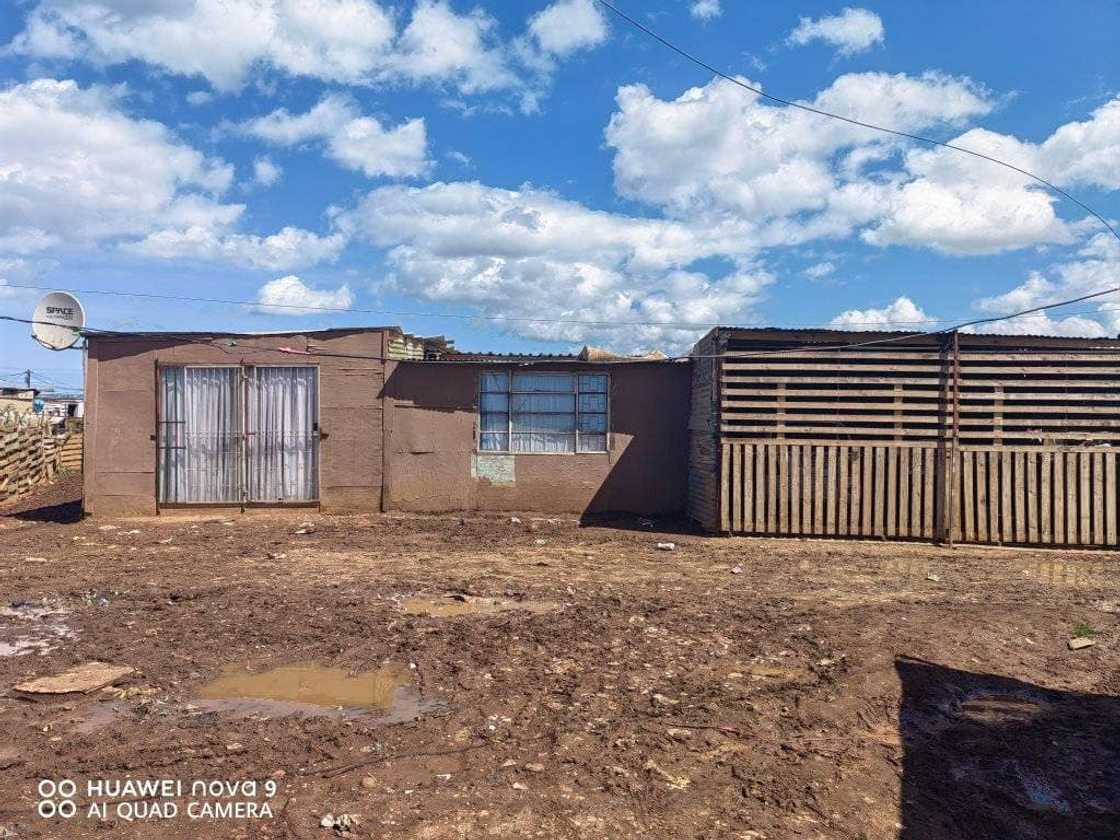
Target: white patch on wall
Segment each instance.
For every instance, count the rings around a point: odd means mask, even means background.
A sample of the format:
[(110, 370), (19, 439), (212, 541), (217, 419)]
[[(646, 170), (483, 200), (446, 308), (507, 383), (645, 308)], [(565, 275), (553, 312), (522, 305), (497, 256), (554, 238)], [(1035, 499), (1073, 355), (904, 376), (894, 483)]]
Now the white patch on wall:
[(486, 480), (495, 485), (515, 485), (515, 456), (506, 454), (473, 454), (471, 464), (471, 475), (474, 480)]

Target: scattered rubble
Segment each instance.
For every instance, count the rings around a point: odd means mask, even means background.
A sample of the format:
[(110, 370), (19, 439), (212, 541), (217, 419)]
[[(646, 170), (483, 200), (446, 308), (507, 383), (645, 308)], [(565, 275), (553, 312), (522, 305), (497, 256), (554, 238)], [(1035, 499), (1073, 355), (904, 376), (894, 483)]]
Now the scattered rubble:
[(52, 694), (85, 693), (97, 690), (117, 682), (134, 673), (136, 669), (126, 666), (114, 666), (100, 661), (90, 661), (55, 675), (43, 677), (19, 684), (14, 687), (16, 691), (31, 694)]

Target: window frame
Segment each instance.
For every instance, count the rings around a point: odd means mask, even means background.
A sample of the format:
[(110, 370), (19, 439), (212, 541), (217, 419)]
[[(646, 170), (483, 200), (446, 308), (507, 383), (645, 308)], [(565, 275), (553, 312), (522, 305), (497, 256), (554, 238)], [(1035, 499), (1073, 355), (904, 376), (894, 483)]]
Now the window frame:
[[(601, 455), (609, 454), (611, 450), (611, 415), (612, 401), (611, 396), (612, 380), (610, 372), (591, 369), (555, 371), (518, 371), (511, 368), (496, 367), (480, 369), (476, 382), (475, 433), (475, 453), (481, 455), (546, 456)], [(541, 452), (513, 450), (513, 396), (529, 394), (571, 394), (574, 405), (571, 415), (574, 422), (573, 437), (574, 451)], [(506, 448), (501, 450), (483, 449), (481, 443), (483, 414), (500, 412), (483, 412), (482, 407), (483, 394), (504, 393), (507, 398)], [(603, 415), (605, 419), (605, 428), (603, 432), (587, 432), (583, 434), (604, 436), (604, 448), (584, 451), (579, 450), (581, 432), (579, 428), (579, 397), (585, 393), (604, 394), (606, 406), (603, 412), (583, 412), (589, 415)], [(514, 375), (518, 372), (527, 372), (537, 376), (572, 377), (576, 386), (570, 391), (514, 391)], [(505, 392), (483, 391), (483, 381), (486, 374), (502, 374), (507, 377), (508, 388)], [(579, 375), (596, 375), (605, 377), (605, 387), (603, 391), (579, 391)], [(540, 413), (566, 415), (570, 412), (517, 412), (523, 414), (535, 414)]]

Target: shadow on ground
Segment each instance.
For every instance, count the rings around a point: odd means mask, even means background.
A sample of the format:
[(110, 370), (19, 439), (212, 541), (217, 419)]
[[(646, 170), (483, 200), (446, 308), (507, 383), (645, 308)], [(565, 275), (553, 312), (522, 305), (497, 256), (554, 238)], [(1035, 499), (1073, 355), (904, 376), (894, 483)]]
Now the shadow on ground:
[(694, 522), (681, 515), (661, 516), (643, 516), (619, 512), (605, 512), (603, 513), (583, 513), (579, 520), (581, 527), (590, 527), (605, 528), (624, 531), (647, 532), (659, 534), (707, 536)]
[(80, 474), (71, 474), (60, 477), (54, 482), (37, 487), (24, 496), (0, 506), (0, 517), (8, 517), (20, 520), (49, 523), (68, 524), (78, 522), (82, 517), (82, 478)]
[(1006, 677), (962, 671), (915, 659), (897, 658), (896, 667), (902, 686), (900, 726), (904, 749), (899, 840), (1073, 840), (1116, 840), (1120, 835), (1120, 697), (1049, 689)]

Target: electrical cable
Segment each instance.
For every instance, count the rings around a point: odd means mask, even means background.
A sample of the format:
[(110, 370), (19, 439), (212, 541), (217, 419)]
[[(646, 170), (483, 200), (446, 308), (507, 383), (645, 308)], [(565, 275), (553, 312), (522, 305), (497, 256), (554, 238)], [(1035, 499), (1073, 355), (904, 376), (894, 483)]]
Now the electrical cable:
[(606, 0), (594, 0), (629, 24), (689, 61), (723, 79), (773, 102), (868, 129), (949, 149), (1000, 165), (1030, 178), (1080, 207), (1099, 221), (1116, 239), (1120, 241), (1120, 233), (1097, 211), (1065, 190), (1042, 177), (1008, 162), (968, 148), (916, 134), (886, 127), (845, 116), (770, 94), (741, 80), (717, 68), (673, 43), (627, 14)]
[[(940, 330), (905, 332), (899, 335), (858, 342), (853, 342), (831, 346), (805, 345), (815, 351), (830, 352), (910, 340), (921, 337), (949, 334), (971, 327), (1003, 321), (1084, 301), (1120, 291), (1118, 286), (1074, 298), (1029, 308), (1008, 314), (969, 320)], [(142, 334), (117, 332), (84, 328), (81, 333), (97, 336), (128, 338), (142, 337), (161, 338), (168, 340), (188, 340), (229, 351), (214, 343), (223, 335), (236, 335), (236, 333), (218, 333), (207, 340), (197, 336), (176, 335), (172, 333)], [(748, 358), (793, 353), (794, 348), (779, 349), (748, 354), (736, 354), (734, 358)], [(276, 351), (260, 348), (238, 348), (243, 352), (280, 352), (303, 355), (316, 355), (311, 351), (301, 351), (290, 348), (280, 348)], [(346, 358), (361, 358), (384, 361), (399, 361), (380, 356), (321, 353), (320, 355), (335, 355)], [(663, 361), (704, 358), (725, 358), (724, 354), (713, 356), (687, 355), (667, 357)], [(27, 323), (37, 323), (28, 319), (0, 315), (0, 320)], [(478, 364), (476, 360), (423, 360), (428, 361)]]

